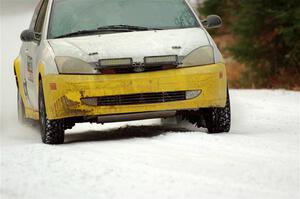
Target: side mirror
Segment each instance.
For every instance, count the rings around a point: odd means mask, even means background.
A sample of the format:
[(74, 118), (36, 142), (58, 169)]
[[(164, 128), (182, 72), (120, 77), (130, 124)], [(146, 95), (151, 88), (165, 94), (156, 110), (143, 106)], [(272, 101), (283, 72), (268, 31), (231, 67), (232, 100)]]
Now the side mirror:
[(218, 28), (222, 26), (222, 21), (221, 17), (220, 17), (217, 15), (208, 15), (206, 19), (202, 21), (203, 24), (205, 28), (210, 29), (214, 28)]
[(24, 42), (39, 41), (40, 41), (41, 34), (37, 33), (32, 30), (27, 29), (29, 30), (24, 30), (21, 34), (21, 40)]

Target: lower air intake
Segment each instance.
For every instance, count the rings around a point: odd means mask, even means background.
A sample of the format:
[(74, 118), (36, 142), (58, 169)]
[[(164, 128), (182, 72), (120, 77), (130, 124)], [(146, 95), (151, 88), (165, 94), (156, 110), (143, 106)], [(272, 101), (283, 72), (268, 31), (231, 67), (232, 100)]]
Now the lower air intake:
[(186, 91), (178, 91), (176, 92), (170, 92), (148, 93), (136, 94), (124, 95), (108, 96), (91, 98), (87, 98), (81, 99), (82, 102), (88, 105), (95, 106), (103, 106), (124, 105), (144, 104), (159, 103), (170, 102), (186, 100)]

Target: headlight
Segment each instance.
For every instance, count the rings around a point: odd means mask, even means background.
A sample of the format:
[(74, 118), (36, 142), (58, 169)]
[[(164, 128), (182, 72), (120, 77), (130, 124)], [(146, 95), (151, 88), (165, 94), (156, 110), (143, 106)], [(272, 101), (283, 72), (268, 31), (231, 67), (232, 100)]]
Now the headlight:
[(212, 47), (210, 46), (203, 46), (205, 47), (201, 47), (193, 51), (185, 57), (184, 58), (182, 62), (182, 67), (189, 66), (197, 66), (213, 64), (215, 63), (214, 56), (214, 52)]
[(64, 56), (58, 56), (54, 58), (56, 59), (55, 60), (59, 73), (66, 74), (93, 74), (97, 73), (97, 70), (95, 70), (95, 67), (88, 63), (83, 61), (83, 60), (76, 58)]

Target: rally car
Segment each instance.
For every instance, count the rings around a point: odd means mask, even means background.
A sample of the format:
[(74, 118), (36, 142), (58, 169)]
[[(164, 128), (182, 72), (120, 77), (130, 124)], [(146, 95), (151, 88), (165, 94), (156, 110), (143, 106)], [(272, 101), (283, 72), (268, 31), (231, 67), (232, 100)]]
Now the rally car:
[(25, 122), (29, 119), (37, 120), (40, 124), (42, 141), (47, 144), (64, 144), (65, 130), (70, 129), (77, 123), (85, 122), (102, 123), (157, 118), (164, 118), (175, 117), (179, 120), (186, 120), (200, 127), (208, 128), (208, 133), (229, 132), (231, 120), (230, 115), (230, 104), (225, 64), (222, 56), (215, 43), (206, 29), (219, 27), (222, 23), (221, 18), (215, 15), (211, 15), (201, 21), (189, 3), (183, 0), (40, 0), (35, 10), (29, 29), (22, 32), (21, 38), (23, 42), (19, 56), (15, 59), (14, 68), (18, 91), (18, 114), (20, 122)]

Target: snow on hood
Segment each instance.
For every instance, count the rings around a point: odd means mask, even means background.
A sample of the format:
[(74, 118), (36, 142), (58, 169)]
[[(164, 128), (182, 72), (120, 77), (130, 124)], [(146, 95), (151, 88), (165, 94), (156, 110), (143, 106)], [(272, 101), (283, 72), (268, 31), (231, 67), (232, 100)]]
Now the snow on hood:
[(209, 45), (209, 41), (204, 31), (200, 28), (190, 28), (186, 29), (166, 30), (132, 32), (108, 34), (96, 35), (90, 36), (76, 37), (48, 40), (53, 49), (56, 56), (67, 56), (79, 58), (88, 62), (95, 62), (101, 59), (124, 58), (132, 57), (135, 62), (142, 62), (145, 56), (150, 56), (173, 55), (184, 56), (188, 54), (193, 50), (201, 46)]

